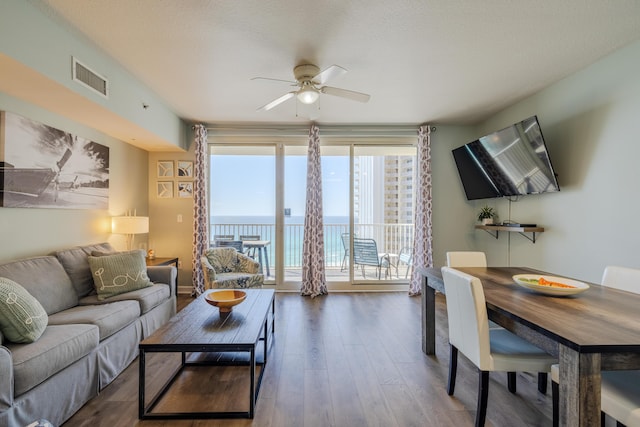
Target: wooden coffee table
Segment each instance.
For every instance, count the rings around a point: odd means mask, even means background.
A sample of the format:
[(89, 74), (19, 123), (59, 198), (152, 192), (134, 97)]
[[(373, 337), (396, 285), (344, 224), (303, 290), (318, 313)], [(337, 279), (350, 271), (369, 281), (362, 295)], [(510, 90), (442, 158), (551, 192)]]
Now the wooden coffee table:
[[(275, 315), (274, 290), (268, 289), (247, 289), (247, 298), (229, 313), (223, 313), (206, 302), (203, 294), (179, 312), (166, 324), (139, 344), (139, 419), (195, 419), (218, 418), (253, 418), (255, 406), (267, 360), (269, 345), (269, 335), (273, 336)], [(219, 365), (218, 364), (248, 366), (250, 379), (248, 412), (229, 411), (225, 412), (152, 412), (154, 408), (185, 368), (190, 366)], [(162, 353), (181, 353), (181, 364), (161, 390), (150, 400), (149, 404), (145, 404), (145, 381), (146, 355), (153, 352)], [(249, 360), (238, 362), (189, 362), (186, 353), (224, 353), (226, 352), (238, 353), (245, 352), (249, 354)], [(259, 341), (263, 342), (262, 360), (258, 361), (256, 355)], [(260, 372), (256, 380), (256, 366), (260, 367)]]

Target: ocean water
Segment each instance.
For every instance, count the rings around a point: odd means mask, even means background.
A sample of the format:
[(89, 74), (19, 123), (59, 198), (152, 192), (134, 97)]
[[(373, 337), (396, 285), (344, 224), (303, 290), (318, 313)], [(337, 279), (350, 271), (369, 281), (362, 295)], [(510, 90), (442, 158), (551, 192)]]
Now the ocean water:
[[(235, 239), (242, 235), (260, 235), (261, 240), (270, 240), (271, 244), (267, 248), (270, 266), (274, 266), (275, 244), (275, 216), (211, 216), (211, 236), (220, 235), (234, 235)], [(344, 248), (341, 237), (342, 233), (348, 232), (349, 216), (328, 216), (324, 218), (325, 262), (326, 267), (333, 267), (340, 266), (344, 255)], [(302, 263), (303, 232), (304, 216), (286, 216), (284, 241), (285, 247), (285, 268), (300, 267)]]
[[(275, 216), (211, 216), (211, 224), (275, 224)], [(325, 216), (323, 220), (325, 224), (349, 224), (349, 216)], [(285, 224), (304, 224), (304, 216), (285, 216)]]

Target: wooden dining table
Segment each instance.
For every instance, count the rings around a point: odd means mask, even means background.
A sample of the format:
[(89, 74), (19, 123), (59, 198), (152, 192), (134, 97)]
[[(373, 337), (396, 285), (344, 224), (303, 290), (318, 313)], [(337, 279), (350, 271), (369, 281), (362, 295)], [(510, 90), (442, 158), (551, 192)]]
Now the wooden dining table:
[[(576, 295), (561, 297), (546, 296), (520, 286), (511, 278), (517, 274), (559, 275), (524, 267), (476, 267), (456, 269), (479, 278), (483, 285), (489, 319), (559, 358), (560, 380), (560, 426), (589, 426), (600, 425), (601, 370), (617, 370), (640, 369), (640, 295), (589, 283), (590, 289)], [(422, 298), (422, 309), (423, 351), (430, 355), (435, 354), (435, 291), (445, 292), (440, 269), (432, 268), (418, 268), (423, 277)]]

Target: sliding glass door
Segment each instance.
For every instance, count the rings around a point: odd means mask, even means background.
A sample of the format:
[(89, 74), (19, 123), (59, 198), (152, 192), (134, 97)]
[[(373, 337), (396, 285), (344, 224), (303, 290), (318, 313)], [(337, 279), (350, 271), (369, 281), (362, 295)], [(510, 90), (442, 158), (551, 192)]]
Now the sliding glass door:
[(306, 146), (284, 146), (284, 188), (283, 197), (284, 201), (283, 216), (284, 229), (283, 236), (284, 260), (284, 282), (300, 282), (302, 273), (303, 230), (304, 226), (306, 191)]
[[(406, 145), (369, 145), (333, 142), (321, 146), (324, 239), (326, 276), (330, 289), (362, 289), (362, 285), (405, 284), (409, 263), (400, 261), (410, 259), (413, 234), (415, 147)], [(276, 284), (278, 289), (298, 289), (301, 278), (307, 176), (307, 146), (302, 144), (275, 143), (258, 145), (211, 145), (210, 165), (211, 244), (215, 246), (216, 240), (227, 239), (242, 241), (246, 252), (260, 261), (267, 284)]]
[[(322, 171), (324, 239), (326, 276), (328, 281), (349, 281), (347, 268), (339, 268), (346, 266), (345, 253), (342, 237), (349, 229), (349, 147), (341, 146), (321, 147), (321, 167)], [(284, 239), (285, 281), (299, 282), (302, 270), (302, 249), (306, 194), (307, 146), (284, 146)]]
[(416, 148), (408, 146), (370, 146), (358, 145), (353, 148), (353, 243), (352, 265), (354, 282), (397, 280), (406, 279), (408, 264), (402, 260), (410, 259), (402, 255), (411, 254), (414, 234), (414, 180), (416, 168)]
[(275, 267), (278, 261), (275, 257), (277, 253), (276, 222), (275, 212), (276, 206), (276, 179), (275, 146), (221, 146), (213, 145), (210, 151), (210, 234), (212, 246), (226, 244), (223, 240), (230, 240), (241, 243), (242, 250), (259, 261), (266, 281), (273, 280), (275, 276)]

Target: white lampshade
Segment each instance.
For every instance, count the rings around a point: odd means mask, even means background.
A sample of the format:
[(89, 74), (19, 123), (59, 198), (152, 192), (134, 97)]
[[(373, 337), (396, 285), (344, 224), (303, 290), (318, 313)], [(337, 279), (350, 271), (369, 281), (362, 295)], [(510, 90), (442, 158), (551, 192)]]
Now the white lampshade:
[(149, 232), (149, 218), (140, 216), (121, 216), (119, 217), (112, 217), (112, 233), (117, 234), (125, 234), (126, 238), (127, 250), (131, 250), (133, 246), (134, 236), (136, 234), (143, 234)]
[(117, 234), (143, 234), (149, 232), (149, 218), (141, 216), (122, 216), (118, 217), (112, 217), (112, 233)]
[(312, 104), (318, 100), (319, 94), (317, 90), (310, 86), (304, 86), (297, 92), (297, 97), (299, 101), (305, 104)]

